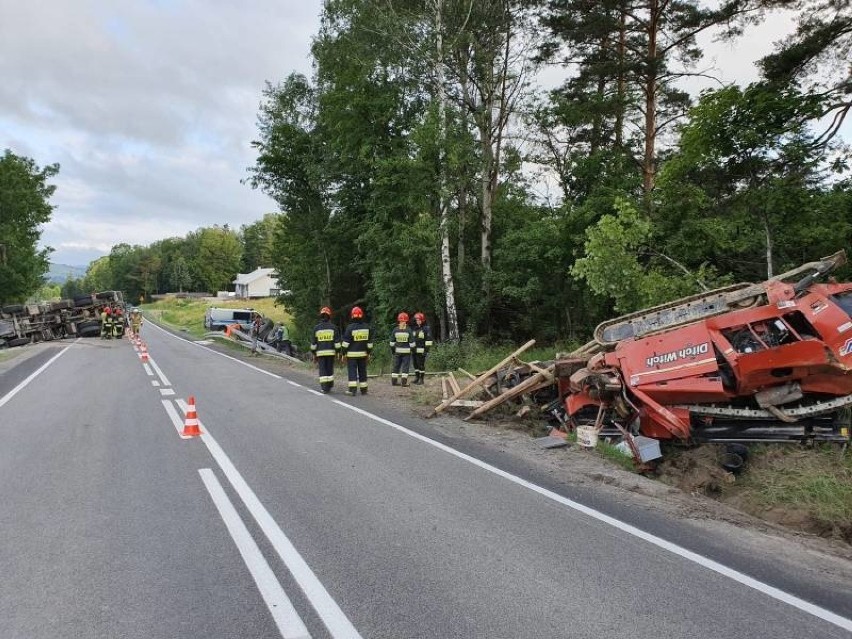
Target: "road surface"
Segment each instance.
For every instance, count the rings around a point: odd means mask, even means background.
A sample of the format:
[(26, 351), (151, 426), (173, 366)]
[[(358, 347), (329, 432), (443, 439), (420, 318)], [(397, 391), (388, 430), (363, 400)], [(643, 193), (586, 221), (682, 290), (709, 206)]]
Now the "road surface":
[[(326, 397), (301, 378), (288, 379), (147, 324), (144, 331), (151, 360), (146, 365), (128, 341), (85, 340), (43, 345), (40, 352), (0, 374), (0, 637), (10, 639), (90, 637), (189, 638), (545, 638), (688, 637), (694, 639), (852, 637), (852, 584), (791, 573), (772, 557), (738, 551), (736, 539), (696, 533), (688, 524), (610, 501), (588, 489), (569, 490), (470, 442), (445, 440), (429, 423), (394, 413), (367, 398), (346, 398), (340, 391)], [(188, 396), (195, 396), (202, 437), (182, 438)]]

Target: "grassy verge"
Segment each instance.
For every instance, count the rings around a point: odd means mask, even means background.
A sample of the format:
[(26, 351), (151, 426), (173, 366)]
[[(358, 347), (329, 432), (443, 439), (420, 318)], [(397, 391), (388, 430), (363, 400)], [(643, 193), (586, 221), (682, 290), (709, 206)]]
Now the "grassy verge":
[(760, 445), (752, 450), (746, 471), (736, 483), (723, 493), (723, 500), (735, 502), (743, 509), (783, 524), (794, 525), (815, 533), (843, 538), (852, 544), (852, 454), (832, 445), (817, 446), (811, 449), (794, 446), (778, 446)]

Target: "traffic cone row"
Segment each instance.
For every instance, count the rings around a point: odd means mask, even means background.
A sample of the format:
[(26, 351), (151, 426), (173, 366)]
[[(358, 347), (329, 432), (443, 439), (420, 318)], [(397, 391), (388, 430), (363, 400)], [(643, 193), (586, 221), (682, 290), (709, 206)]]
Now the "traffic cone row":
[(185, 417), (183, 436), (185, 437), (200, 436), (201, 433), (197, 416), (194, 396), (190, 396), (188, 399), (188, 405)]

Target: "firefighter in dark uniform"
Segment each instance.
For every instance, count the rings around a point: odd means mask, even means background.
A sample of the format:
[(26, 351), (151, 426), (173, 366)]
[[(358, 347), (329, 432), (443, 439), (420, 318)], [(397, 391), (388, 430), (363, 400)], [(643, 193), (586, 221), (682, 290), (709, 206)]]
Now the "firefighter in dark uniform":
[(412, 350), (414, 343), (414, 334), (412, 330), (408, 325), (409, 315), (404, 312), (400, 312), (397, 318), (397, 324), (392, 331), (390, 337), (390, 345), (393, 356), (393, 365), (391, 377), (392, 385), (396, 386), (401, 382), (402, 386), (408, 386), (408, 376)]
[(347, 360), (348, 374), (348, 384), (347, 395), (354, 396), (359, 388), (362, 395), (366, 395), (368, 390), (367, 373), (367, 362), (373, 347), (369, 325), (363, 321), (364, 314), (362, 308), (355, 306), (351, 312), (351, 321), (344, 331), (342, 349)]
[(321, 320), (314, 328), (311, 339), (311, 350), (315, 361), (318, 365), (318, 379), (323, 393), (329, 393), (333, 387), (334, 379), (334, 368), (335, 358), (341, 347), (339, 332), (336, 326), (330, 322), (331, 312), (330, 307), (323, 307), (320, 311)]
[(413, 356), (415, 377), (415, 384), (424, 384), (425, 376), (425, 366), (428, 353), (431, 348), (433, 343), (430, 329), (425, 319), (425, 316), (421, 311), (414, 314), (415, 324), (413, 328), (415, 343)]
[(112, 339), (113, 335), (113, 326), (112, 311), (110, 307), (106, 305), (101, 314), (101, 339)]

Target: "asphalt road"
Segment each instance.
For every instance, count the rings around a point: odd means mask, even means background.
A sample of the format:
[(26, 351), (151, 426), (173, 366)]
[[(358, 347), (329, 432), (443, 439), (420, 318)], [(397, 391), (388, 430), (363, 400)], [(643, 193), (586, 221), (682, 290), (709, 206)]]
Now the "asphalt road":
[[(145, 335), (152, 361), (146, 368), (128, 341), (85, 340), (48, 347), (0, 376), (0, 638), (110, 637), (169, 638), (263, 637), (466, 638), (628, 637), (753, 638), (849, 637), (852, 632), (852, 586), (787, 572), (770, 557), (738, 553), (735, 539), (698, 535), (688, 525), (607, 501), (590, 491), (568, 491), (465, 442), (445, 442), (429, 424), (390, 412), (366, 398), (320, 395), (311, 384), (285, 379), (146, 324)], [(195, 396), (203, 437), (181, 438), (186, 399)]]

